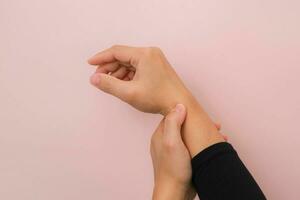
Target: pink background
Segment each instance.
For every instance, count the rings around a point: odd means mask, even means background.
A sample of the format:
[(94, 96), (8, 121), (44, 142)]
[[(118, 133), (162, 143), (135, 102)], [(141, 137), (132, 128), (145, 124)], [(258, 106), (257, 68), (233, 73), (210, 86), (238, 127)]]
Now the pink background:
[(278, 200), (284, 199), (295, 200), (300, 199), (300, 136), (299, 132), (300, 98), (299, 90), (300, 82), (300, 24), (299, 0), (253, 0), (249, 1), (229, 0), (194, 1), (190, 0), (136, 0), (128, 1), (106, 0), (46, 0), (0, 0), (0, 196), (2, 200), (27, 200), (138, 199), (150, 199), (152, 188), (152, 168), (149, 152), (149, 138), (161, 116), (141, 113), (114, 98), (102, 93), (89, 85), (89, 76), (95, 69), (87, 65), (86, 60), (96, 52), (113, 44), (124, 44), (140, 46), (148, 45), (161, 47), (178, 73), (213, 118), (214, 120), (222, 123), (224, 132), (228, 134), (231, 141), (269, 199)]

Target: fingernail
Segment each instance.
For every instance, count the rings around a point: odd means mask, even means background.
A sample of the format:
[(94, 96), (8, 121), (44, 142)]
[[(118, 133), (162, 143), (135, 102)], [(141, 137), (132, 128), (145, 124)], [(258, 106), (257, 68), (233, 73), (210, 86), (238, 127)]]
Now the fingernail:
[(99, 74), (95, 73), (97, 74), (92, 75), (90, 80), (93, 85), (99, 85), (100, 81), (100, 74)]
[(175, 108), (176, 112), (180, 113), (183, 112), (184, 109), (184, 105), (182, 104), (177, 104)]

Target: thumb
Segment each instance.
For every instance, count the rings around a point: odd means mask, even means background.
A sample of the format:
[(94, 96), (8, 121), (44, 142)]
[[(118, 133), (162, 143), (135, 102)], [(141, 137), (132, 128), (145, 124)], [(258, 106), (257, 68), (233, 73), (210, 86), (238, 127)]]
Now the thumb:
[(129, 89), (128, 85), (128, 82), (124, 81), (107, 74), (101, 73), (96, 73), (91, 76), (90, 81), (94, 86), (103, 91), (119, 98), (124, 100), (126, 97), (126, 91), (127, 93)]
[(177, 104), (175, 108), (173, 108), (165, 118), (164, 123), (164, 137), (168, 140), (173, 140), (180, 139), (181, 141), (181, 128), (186, 116), (186, 110), (183, 104)]

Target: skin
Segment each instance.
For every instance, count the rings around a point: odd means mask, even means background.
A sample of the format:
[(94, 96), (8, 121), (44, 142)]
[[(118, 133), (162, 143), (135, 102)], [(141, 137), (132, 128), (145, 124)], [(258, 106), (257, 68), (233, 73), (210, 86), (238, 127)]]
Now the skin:
[[(194, 199), (196, 193), (191, 184), (192, 173), (191, 158), (189, 153), (182, 139), (181, 130), (183, 124), (186, 116), (186, 110), (183, 104), (177, 104), (161, 121), (152, 136), (151, 141), (150, 149), (154, 172), (154, 181), (153, 200), (163, 200), (170, 199), (174, 200), (178, 199), (185, 200), (189, 200)], [(216, 124), (217, 129), (220, 130), (221, 126)], [(224, 138), (227, 142), (227, 137), (223, 135)]]
[(166, 117), (162, 120), (153, 134), (151, 140), (150, 150), (154, 171), (154, 181), (153, 200), (178, 199), (188, 200), (195, 198), (195, 193), (191, 185), (192, 168), (190, 163), (191, 159), (190, 155), (181, 137), (181, 128), (186, 116), (186, 112), (185, 107), (181, 104), (179, 104), (168, 113)]
[(183, 130), (183, 137), (184, 141), (187, 146), (192, 157), (207, 147), (215, 143), (225, 141), (219, 133), (215, 126), (201, 106), (185, 86), (169, 63), (160, 49), (155, 47), (140, 48), (116, 45), (97, 54), (88, 60), (89, 64), (98, 66), (96, 73), (92, 75), (90, 80), (93, 85), (105, 92), (117, 97), (141, 111), (153, 113), (159, 113), (165, 116), (178, 102), (184, 104), (187, 110), (187, 115)]
[[(141, 111), (152, 113), (159, 113), (166, 117), (171, 110), (179, 103), (185, 105), (185, 119), (181, 129), (183, 141), (188, 150), (189, 160), (207, 147), (219, 142), (225, 141), (212, 121), (192, 94), (185, 86), (169, 63), (160, 49), (155, 47), (133, 47), (117, 45), (98, 53), (88, 60), (89, 64), (97, 66), (96, 72), (91, 76), (90, 81), (95, 87), (120, 99)], [(163, 179), (159, 179), (156, 183), (155, 191), (164, 191), (159, 194), (166, 194), (170, 191), (174, 193), (179, 190), (186, 193), (187, 186), (177, 181), (165, 181), (162, 185)], [(165, 182), (170, 182), (166, 185)]]

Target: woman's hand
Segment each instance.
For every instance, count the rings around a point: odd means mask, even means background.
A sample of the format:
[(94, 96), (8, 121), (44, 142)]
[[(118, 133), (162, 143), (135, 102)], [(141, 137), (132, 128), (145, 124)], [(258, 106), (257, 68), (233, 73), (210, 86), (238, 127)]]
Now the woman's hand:
[[(196, 193), (191, 184), (192, 173), (191, 158), (189, 152), (182, 139), (181, 128), (186, 116), (186, 108), (181, 104), (177, 104), (175, 108), (172, 109), (160, 123), (156, 130), (152, 135), (150, 149), (154, 172), (154, 184), (153, 199), (157, 200), (161, 199), (166, 200), (170, 199), (175, 200), (189, 200), (194, 199)], [(216, 128), (220, 131), (221, 126), (216, 123)], [(223, 139), (227, 140), (227, 136), (223, 135)]]
[(191, 98), (192, 96), (168, 62), (161, 50), (155, 47), (140, 48), (116, 45), (97, 54), (88, 60), (89, 64), (98, 66), (97, 70), (91, 77), (91, 83), (102, 91), (113, 95), (128, 103), (139, 110), (145, 112), (166, 114), (170, 109), (180, 102), (186, 102), (186, 98)]
[(193, 199), (196, 193), (194, 191), (191, 184), (192, 169), (191, 168), (191, 157), (185, 145), (182, 140), (181, 133), (181, 127), (185, 119), (186, 113), (185, 107), (181, 104), (179, 104), (173, 109), (172, 109), (160, 123), (158, 127), (152, 136), (150, 148), (154, 171), (154, 182), (153, 200), (172, 200), (184, 200)]

